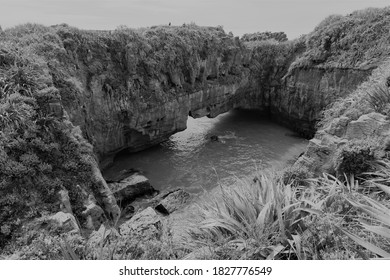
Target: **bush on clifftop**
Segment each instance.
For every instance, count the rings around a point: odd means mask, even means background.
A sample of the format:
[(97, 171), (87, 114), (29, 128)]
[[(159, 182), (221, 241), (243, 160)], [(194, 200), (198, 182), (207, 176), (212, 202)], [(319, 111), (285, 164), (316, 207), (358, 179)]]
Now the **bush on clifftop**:
[(390, 54), (390, 36), (388, 31), (390, 28), (390, 7), (380, 9), (371, 8), (354, 12), (346, 16), (332, 15), (321, 22), (311, 33), (306, 36), (306, 42), (307, 50), (298, 60), (293, 63), (292, 67), (306, 67), (316, 65), (323, 67), (336, 67), (347, 68), (364, 67), (368, 68), (379, 63)]

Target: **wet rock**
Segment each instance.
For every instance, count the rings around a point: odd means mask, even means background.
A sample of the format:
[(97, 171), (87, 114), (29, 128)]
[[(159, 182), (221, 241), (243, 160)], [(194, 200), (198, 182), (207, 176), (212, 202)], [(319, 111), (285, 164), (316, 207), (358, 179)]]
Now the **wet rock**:
[(161, 235), (162, 224), (161, 217), (153, 208), (149, 207), (144, 210), (136, 214), (129, 220), (120, 226), (120, 235), (128, 235), (130, 236), (135, 235), (145, 239), (155, 238)]
[(124, 169), (119, 172), (113, 174), (107, 175), (103, 175), (107, 183), (114, 183), (119, 182), (126, 179), (127, 178), (132, 175), (138, 173), (140, 174), (141, 172), (140, 170), (132, 168), (128, 168), (130, 169)]
[(156, 201), (158, 201), (157, 205), (155, 207), (156, 210), (163, 214), (167, 215), (181, 208), (188, 203), (188, 202), (190, 198), (190, 194), (181, 189), (177, 189), (177, 190), (160, 195), (156, 198)]
[(125, 178), (119, 182), (115, 183), (110, 183), (109, 186), (118, 202), (123, 208), (128, 204), (133, 201), (137, 198), (147, 195), (153, 195), (156, 191), (150, 184), (149, 180), (144, 176), (137, 173)]
[(49, 217), (48, 220), (57, 224), (59, 228), (60, 228), (65, 232), (78, 232), (81, 230), (80, 229), (77, 222), (75, 218), (72, 214), (63, 212), (59, 212)]

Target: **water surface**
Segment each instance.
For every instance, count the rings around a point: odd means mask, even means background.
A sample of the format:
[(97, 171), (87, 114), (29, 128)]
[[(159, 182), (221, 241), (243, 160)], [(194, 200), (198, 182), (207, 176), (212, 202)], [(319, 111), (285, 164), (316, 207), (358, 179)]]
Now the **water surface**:
[[(117, 156), (112, 167), (106, 170), (105, 174), (112, 174), (128, 168), (134, 168), (142, 171), (156, 189), (163, 190), (168, 189), (183, 188), (192, 193), (200, 193), (204, 190), (210, 190), (219, 185), (234, 185), (239, 181), (252, 175), (260, 169), (280, 166), (287, 161), (297, 157), (306, 147), (308, 141), (293, 136), (293, 132), (264, 117), (258, 111), (234, 110), (211, 119), (206, 117), (197, 119), (189, 117), (186, 130), (171, 136), (169, 140), (159, 145), (141, 152), (130, 154), (124, 154)], [(214, 142), (209, 139), (214, 135), (218, 136), (220, 140)]]

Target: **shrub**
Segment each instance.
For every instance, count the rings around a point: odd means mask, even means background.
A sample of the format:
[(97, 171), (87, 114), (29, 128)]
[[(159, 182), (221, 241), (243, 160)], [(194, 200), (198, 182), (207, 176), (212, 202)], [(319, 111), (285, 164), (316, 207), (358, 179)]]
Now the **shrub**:
[(287, 185), (288, 184), (292, 184), (295, 186), (301, 186), (308, 185), (308, 183), (307, 179), (313, 178), (313, 174), (306, 166), (302, 166), (294, 165), (292, 166), (287, 168), (283, 171), (282, 176), (283, 183)]
[(367, 93), (367, 100), (372, 107), (375, 111), (386, 115), (390, 115), (390, 107), (389, 109), (390, 101), (390, 91), (388, 86), (384, 84), (376, 84), (378, 85), (373, 85), (372, 89), (368, 92)]
[(375, 158), (375, 152), (378, 148), (378, 145), (371, 139), (366, 139), (362, 140), (358, 140), (350, 141), (341, 148), (338, 152), (336, 158), (336, 172), (340, 175), (344, 174), (351, 175), (355, 174), (359, 176), (363, 174), (364, 172), (368, 172), (370, 168), (370, 164)]
[(367, 67), (367, 60), (373, 64), (382, 62), (389, 55), (389, 33), (387, 32), (390, 23), (388, 19), (390, 12), (390, 7), (380, 9), (369, 9), (358, 11), (346, 16), (333, 15), (328, 17), (315, 28), (306, 38), (307, 51), (303, 55), (299, 64), (291, 65), (297, 67), (304, 65), (319, 65), (323, 67), (356, 67), (363, 66)]

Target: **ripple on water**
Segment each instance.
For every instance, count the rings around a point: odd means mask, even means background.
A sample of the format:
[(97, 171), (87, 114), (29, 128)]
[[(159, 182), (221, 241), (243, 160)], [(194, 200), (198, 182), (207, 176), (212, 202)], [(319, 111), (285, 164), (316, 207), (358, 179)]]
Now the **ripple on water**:
[[(155, 147), (133, 154), (123, 154), (115, 158), (114, 165), (104, 172), (110, 174), (129, 168), (141, 169), (149, 179), (154, 187), (161, 190), (181, 187), (192, 193), (199, 193), (213, 188), (220, 184), (233, 185), (239, 180), (249, 176), (259, 169), (280, 165), (288, 160), (298, 156), (307, 146), (306, 140), (293, 137), (290, 130), (262, 117), (258, 111), (235, 110), (211, 119), (206, 117), (198, 119), (189, 117), (186, 130), (175, 134), (167, 141)], [(212, 135), (219, 136), (219, 141), (209, 141)]]

